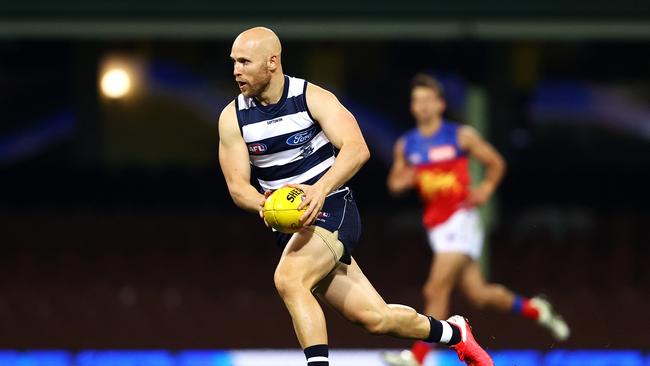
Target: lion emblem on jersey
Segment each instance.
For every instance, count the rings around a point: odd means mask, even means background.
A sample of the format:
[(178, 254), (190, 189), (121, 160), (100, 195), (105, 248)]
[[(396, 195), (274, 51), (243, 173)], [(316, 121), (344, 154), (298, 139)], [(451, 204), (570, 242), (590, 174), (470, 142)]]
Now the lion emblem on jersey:
[(431, 199), (440, 194), (448, 192), (453, 193), (459, 193), (461, 190), (461, 185), (456, 175), (452, 172), (447, 172), (423, 171), (418, 174), (418, 185), (424, 198)]

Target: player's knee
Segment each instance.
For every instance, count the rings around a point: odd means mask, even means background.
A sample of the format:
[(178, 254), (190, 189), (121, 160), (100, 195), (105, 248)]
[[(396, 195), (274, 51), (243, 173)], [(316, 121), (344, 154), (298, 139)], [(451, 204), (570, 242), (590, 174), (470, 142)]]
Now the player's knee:
[(369, 334), (378, 335), (382, 335), (388, 333), (389, 329), (387, 320), (385, 316), (380, 316), (371, 319), (373, 320), (364, 324), (364, 328)]
[(277, 291), (279, 295), (283, 298), (289, 297), (297, 293), (302, 290), (302, 285), (300, 281), (281, 270), (276, 270), (274, 277), (274, 283)]
[(353, 319), (353, 323), (354, 322), (362, 326), (368, 333), (376, 335), (385, 334), (388, 332), (388, 316), (387, 312), (383, 312), (374, 310), (365, 310)]

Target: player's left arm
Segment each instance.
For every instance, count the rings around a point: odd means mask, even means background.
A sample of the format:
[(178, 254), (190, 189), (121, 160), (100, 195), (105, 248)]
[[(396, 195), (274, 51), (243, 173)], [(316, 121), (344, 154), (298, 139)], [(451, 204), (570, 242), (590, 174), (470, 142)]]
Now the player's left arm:
[(472, 190), (466, 202), (472, 206), (479, 206), (485, 204), (490, 198), (500, 183), (505, 171), (506, 165), (504, 160), (500, 153), (473, 128), (468, 126), (462, 126), (458, 133), (458, 141), (461, 148), (469, 153), (470, 156), (478, 160), (485, 168), (485, 171), (482, 182)]
[(308, 84), (306, 91), (306, 99), (311, 115), (319, 124), (330, 141), (339, 151), (334, 164), (314, 185), (295, 185), (305, 191), (305, 196), (301, 208), (309, 205), (301, 220), (305, 226), (312, 224), (321, 210), (327, 195), (341, 186), (356, 174), (363, 165), (370, 158), (370, 153), (357, 122), (355, 118), (339, 101), (331, 92), (312, 84)]

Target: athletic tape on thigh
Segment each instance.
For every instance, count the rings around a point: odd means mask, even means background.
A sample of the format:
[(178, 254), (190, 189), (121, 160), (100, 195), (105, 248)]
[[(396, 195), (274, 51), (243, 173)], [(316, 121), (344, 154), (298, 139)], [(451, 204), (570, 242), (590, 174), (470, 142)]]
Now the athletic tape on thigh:
[(338, 231), (332, 232), (318, 226), (314, 226), (310, 229), (324, 241), (332, 253), (335, 262), (338, 262), (343, 255), (344, 251), (344, 247), (342, 242), (338, 238)]

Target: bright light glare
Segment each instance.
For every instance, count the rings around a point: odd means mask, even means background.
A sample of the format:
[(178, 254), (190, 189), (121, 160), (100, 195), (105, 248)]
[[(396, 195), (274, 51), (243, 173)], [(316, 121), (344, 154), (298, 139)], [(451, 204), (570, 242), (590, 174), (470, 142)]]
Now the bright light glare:
[(103, 76), (101, 80), (101, 89), (105, 96), (112, 98), (121, 98), (125, 96), (129, 91), (131, 87), (131, 79), (128, 73), (124, 69), (118, 68), (114, 68), (107, 71)]

